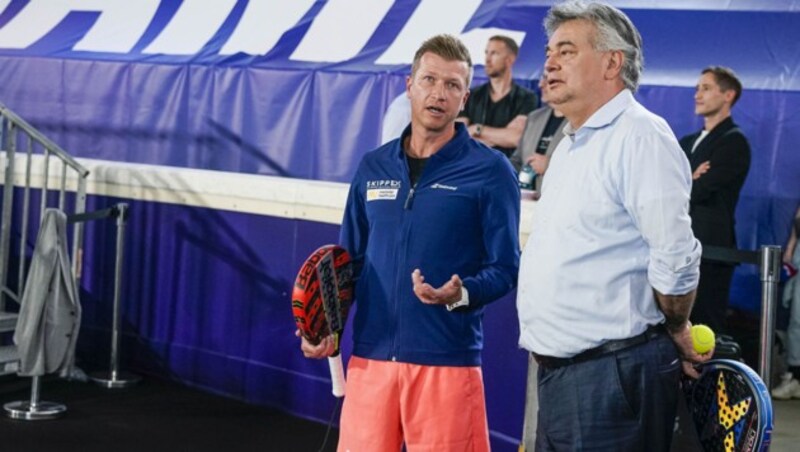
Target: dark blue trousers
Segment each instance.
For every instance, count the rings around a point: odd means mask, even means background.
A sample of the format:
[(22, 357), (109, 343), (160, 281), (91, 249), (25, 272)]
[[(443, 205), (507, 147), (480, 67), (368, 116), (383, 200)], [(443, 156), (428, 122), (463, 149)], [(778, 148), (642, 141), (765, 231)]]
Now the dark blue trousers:
[(642, 344), (591, 360), (554, 369), (540, 366), (538, 372), (538, 391), (539, 405), (536, 444), (536, 451), (668, 451), (671, 443), (679, 391), (679, 378), (682, 371), (677, 351), (668, 334), (664, 333)]

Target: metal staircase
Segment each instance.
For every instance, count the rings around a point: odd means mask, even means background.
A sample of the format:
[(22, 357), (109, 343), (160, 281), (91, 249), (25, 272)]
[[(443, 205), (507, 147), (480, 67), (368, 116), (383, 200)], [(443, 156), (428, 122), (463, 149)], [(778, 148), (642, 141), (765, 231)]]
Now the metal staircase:
[[(0, 213), (0, 375), (16, 373), (19, 362), (18, 353), (11, 336), (16, 327), (18, 304), (22, 298), (27, 266), (31, 249), (28, 243), (28, 224), (39, 224), (46, 208), (56, 207), (68, 214), (79, 214), (85, 212), (87, 170), (65, 151), (0, 102), (0, 157), (3, 161), (4, 172), (2, 181), (2, 209)], [(80, 260), (83, 236), (83, 223), (73, 225), (72, 238), (72, 269), (77, 281), (80, 277)], [(39, 209), (31, 209), (31, 189), (40, 191)], [(19, 238), (18, 255), (11, 254), (12, 229)], [(9, 285), (9, 269), (14, 257), (18, 279)], [(74, 200), (68, 207), (66, 197), (67, 192), (75, 192)], [(12, 300), (17, 306), (8, 306), (7, 299)], [(15, 209), (14, 203), (21, 201), (21, 205)], [(55, 191), (59, 196), (52, 196)]]
[(11, 336), (15, 329), (18, 316), (17, 313), (11, 312), (0, 311), (0, 339), (4, 345), (0, 345), (0, 375), (15, 374), (18, 368), (19, 358), (16, 345), (13, 345)]

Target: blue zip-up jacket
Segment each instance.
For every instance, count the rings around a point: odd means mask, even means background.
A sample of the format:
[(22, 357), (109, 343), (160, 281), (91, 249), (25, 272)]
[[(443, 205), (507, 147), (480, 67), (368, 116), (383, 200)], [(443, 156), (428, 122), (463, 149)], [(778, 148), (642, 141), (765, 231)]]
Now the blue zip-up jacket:
[[(470, 138), (463, 124), (457, 122), (455, 137), (430, 158), (415, 187), (410, 187), (409, 171), (402, 145), (403, 138), (411, 131), (408, 127), (402, 136), (365, 155), (351, 184), (341, 231), (341, 244), (352, 254), (357, 278), (355, 290), (356, 306), (353, 331), (354, 343), (353, 354), (367, 359), (397, 361), (424, 365), (479, 366), (483, 340), (481, 323), (484, 306), (512, 290), (516, 285), (519, 262), (518, 228), (520, 215), (520, 196), (516, 176), (508, 159), (502, 154)], [(459, 275), (468, 291), (469, 307), (448, 311), (444, 305), (426, 305), (414, 295), (411, 274), (416, 267), (420, 269), (427, 283), (440, 288), (454, 273)]]

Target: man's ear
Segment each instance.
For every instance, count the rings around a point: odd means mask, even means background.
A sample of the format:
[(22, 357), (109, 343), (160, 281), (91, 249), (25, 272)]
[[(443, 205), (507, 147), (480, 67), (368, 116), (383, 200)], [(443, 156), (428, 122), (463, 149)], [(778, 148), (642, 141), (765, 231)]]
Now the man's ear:
[(736, 95), (736, 91), (734, 89), (730, 89), (722, 92), (723, 95), (725, 99), (728, 103), (729, 105), (733, 105), (732, 104)]
[(509, 53), (508, 57), (508, 62), (509, 66), (513, 66), (515, 64), (517, 57), (513, 53)]
[(613, 79), (617, 77), (622, 70), (624, 62), (624, 53), (620, 50), (612, 51), (607, 52), (605, 74), (607, 79)]
[(410, 91), (413, 80), (412, 79), (412, 75), (411, 77), (410, 75), (406, 77), (406, 94), (410, 99)]

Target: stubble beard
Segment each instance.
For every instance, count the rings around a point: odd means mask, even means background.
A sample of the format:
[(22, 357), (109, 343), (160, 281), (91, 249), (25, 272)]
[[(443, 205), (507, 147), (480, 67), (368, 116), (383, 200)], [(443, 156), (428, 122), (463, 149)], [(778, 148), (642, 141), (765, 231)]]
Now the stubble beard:
[(500, 68), (498, 69), (492, 69), (491, 72), (488, 68), (486, 72), (487, 76), (491, 79), (498, 78), (500, 78), (505, 75), (506, 70), (504, 69), (506, 68)]
[(436, 134), (444, 132), (448, 127), (452, 127), (455, 117), (451, 117), (448, 115), (441, 120), (437, 120), (430, 118), (424, 118), (419, 121), (419, 123), (427, 132), (436, 133)]

